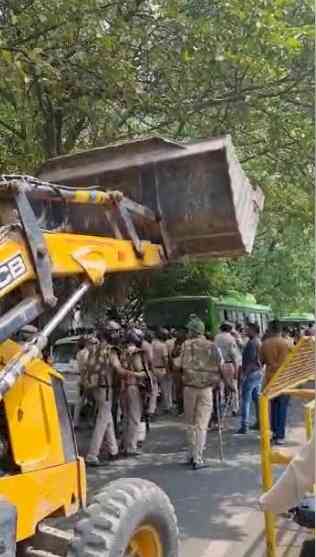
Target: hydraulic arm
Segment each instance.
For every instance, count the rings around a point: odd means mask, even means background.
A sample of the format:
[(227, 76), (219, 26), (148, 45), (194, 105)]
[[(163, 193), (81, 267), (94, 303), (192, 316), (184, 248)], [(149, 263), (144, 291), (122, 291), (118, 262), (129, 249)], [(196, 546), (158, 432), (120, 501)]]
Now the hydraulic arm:
[[(4, 395), (29, 362), (38, 357), (45, 346), (51, 333), (78, 302), (91, 286), (101, 285), (107, 273), (145, 270), (160, 266), (165, 262), (168, 255), (167, 241), (164, 245), (162, 232), (162, 246), (140, 240), (133, 223), (132, 214), (141, 215), (143, 219), (154, 222), (159, 220), (153, 212), (140, 205), (129, 200), (118, 191), (104, 192), (92, 189), (84, 189), (72, 190), (23, 176), (5, 176), (0, 183), (0, 198), (5, 204), (0, 231), (0, 298), (11, 295), (13, 291), (22, 290), (27, 287), (28, 295), (23, 295), (20, 304), (15, 302), (0, 318), (0, 341), (6, 340), (21, 328), (35, 319), (47, 309), (57, 305), (53, 285), (54, 278), (79, 277), (81, 284), (64, 305), (56, 310), (55, 316), (44, 328), (33, 343), (25, 345), (5, 366), (0, 377), (0, 396)], [(104, 207), (104, 218), (111, 226), (114, 237), (89, 236), (69, 231), (66, 220), (56, 229), (48, 230), (44, 228), (47, 220), (45, 212), (49, 204), (59, 205), (66, 215), (73, 205), (100, 206)], [(41, 214), (37, 219), (33, 205), (40, 202)]]

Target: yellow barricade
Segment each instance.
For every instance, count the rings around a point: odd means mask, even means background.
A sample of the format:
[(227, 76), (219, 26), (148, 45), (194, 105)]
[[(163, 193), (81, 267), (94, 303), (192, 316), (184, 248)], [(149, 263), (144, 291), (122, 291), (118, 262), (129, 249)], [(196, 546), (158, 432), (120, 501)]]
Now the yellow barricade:
[[(273, 485), (273, 477), (272, 468), (275, 464), (287, 465), (294, 456), (279, 450), (273, 450), (271, 446), (271, 438), (269, 408), (269, 401), (276, 397), (285, 394), (296, 397), (305, 401), (310, 401), (315, 398), (315, 389), (309, 389), (297, 388), (310, 380), (314, 380), (315, 374), (315, 340), (311, 337), (304, 337), (290, 353), (284, 363), (274, 375), (264, 389), (260, 398), (260, 414), (261, 448), (262, 480), (264, 491), (268, 491)], [(265, 512), (265, 525), (267, 549), (267, 557), (277, 557), (276, 530), (276, 526), (275, 515), (270, 512)], [(311, 402), (305, 405), (305, 421), (307, 428), (307, 437), (311, 435), (312, 431), (313, 413), (315, 407)]]
[(312, 436), (313, 430), (313, 426), (315, 418), (315, 400), (312, 400), (304, 405), (304, 412), (305, 424), (306, 434), (307, 440), (310, 440)]

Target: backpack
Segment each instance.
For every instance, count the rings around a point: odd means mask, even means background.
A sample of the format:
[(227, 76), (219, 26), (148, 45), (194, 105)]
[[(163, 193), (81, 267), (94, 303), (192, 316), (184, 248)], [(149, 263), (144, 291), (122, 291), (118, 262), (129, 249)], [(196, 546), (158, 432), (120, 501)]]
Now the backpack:
[(200, 388), (203, 388), (213, 386), (219, 383), (221, 377), (220, 374), (218, 362), (216, 360), (215, 348), (212, 343), (203, 338), (199, 338), (187, 341), (183, 344), (181, 356), (181, 365), (183, 372), (183, 381), (184, 385)]

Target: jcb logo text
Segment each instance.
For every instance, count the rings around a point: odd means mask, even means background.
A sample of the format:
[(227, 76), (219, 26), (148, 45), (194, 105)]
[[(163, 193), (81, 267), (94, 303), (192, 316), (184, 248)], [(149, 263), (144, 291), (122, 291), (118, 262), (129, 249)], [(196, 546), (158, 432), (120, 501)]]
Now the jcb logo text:
[(24, 274), (26, 272), (26, 268), (23, 259), (21, 255), (18, 255), (5, 262), (0, 265), (0, 290), (2, 290)]

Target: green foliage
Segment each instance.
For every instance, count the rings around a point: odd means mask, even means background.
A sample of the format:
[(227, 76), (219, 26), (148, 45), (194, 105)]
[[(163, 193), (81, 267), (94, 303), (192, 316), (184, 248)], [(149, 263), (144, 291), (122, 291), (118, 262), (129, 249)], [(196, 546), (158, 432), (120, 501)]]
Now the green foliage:
[(272, 303), (276, 310), (313, 309), (313, 205), (312, 201), (313, 145), (313, 89), (314, 25), (313, 6), (310, 0), (213, 0), (112, 0), (14, 0), (0, 3), (0, 168), (4, 171), (33, 172), (44, 159), (68, 152), (146, 134), (162, 133), (178, 140), (231, 133), (244, 167), (252, 182), (263, 187), (266, 195), (266, 205), (253, 256), (235, 262), (227, 261), (177, 266), (154, 279), (146, 292), (177, 293), (220, 292), (229, 289), (254, 292), (258, 301)]
[(161, 272), (155, 272), (152, 277), (149, 286), (146, 290), (145, 295), (146, 299), (182, 295), (209, 295), (216, 296), (229, 289), (230, 281), (227, 271), (227, 264), (224, 262), (210, 262), (206, 263), (182, 264), (173, 265)]
[(287, 187), (274, 188), (267, 197), (267, 205), (256, 241), (256, 245), (253, 255), (242, 259), (237, 263), (230, 264), (233, 277), (236, 282), (240, 281), (250, 291), (254, 293), (257, 299), (265, 303), (271, 304), (276, 313), (296, 311), (314, 311), (314, 254), (315, 250), (313, 216), (313, 200), (311, 195), (293, 185), (287, 185)]

